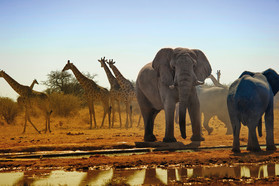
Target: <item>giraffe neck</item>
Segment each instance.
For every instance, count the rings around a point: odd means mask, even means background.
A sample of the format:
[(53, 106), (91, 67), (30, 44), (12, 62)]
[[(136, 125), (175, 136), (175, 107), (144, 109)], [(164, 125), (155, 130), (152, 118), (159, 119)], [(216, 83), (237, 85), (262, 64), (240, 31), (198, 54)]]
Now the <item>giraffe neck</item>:
[(121, 81), (125, 80), (126, 81), (127, 80), (120, 72), (114, 65), (110, 65), (111, 68), (115, 76), (119, 83), (119, 81)]
[(30, 91), (29, 92), (29, 88), (30, 87), (26, 86), (20, 84), (7, 74), (4, 71), (3, 73), (3, 77), (7, 82), (13, 89), (16, 92), (20, 95), (23, 96), (27, 96)]
[(124, 77), (120, 72), (114, 65), (110, 65), (111, 69), (112, 69), (119, 84), (121, 88), (122, 89), (128, 91), (134, 91), (134, 88), (131, 82)]
[(92, 80), (83, 75), (76, 67), (76, 65), (75, 67), (72, 63), (71, 67), (71, 71), (72, 70), (76, 78), (82, 86), (82, 87), (86, 89), (90, 86), (89, 85), (88, 86), (89, 82), (91, 87), (93, 85), (96, 86), (98, 85)]
[(103, 66), (107, 76), (112, 89), (119, 89), (120, 87), (117, 81), (117, 80), (113, 75), (106, 64), (104, 63), (106, 62), (101, 62)]
[(223, 87), (223, 85), (217, 81), (215, 77), (211, 74), (209, 77), (212, 81), (214, 85), (219, 87)]
[(34, 80), (30, 86), (30, 87), (32, 90), (35, 84), (35, 81)]

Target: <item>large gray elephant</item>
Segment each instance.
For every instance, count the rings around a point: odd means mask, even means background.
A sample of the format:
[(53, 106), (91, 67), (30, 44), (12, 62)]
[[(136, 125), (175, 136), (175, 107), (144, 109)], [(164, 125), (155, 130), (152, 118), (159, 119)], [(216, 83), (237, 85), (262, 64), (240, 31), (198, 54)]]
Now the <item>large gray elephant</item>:
[(153, 134), (154, 122), (156, 116), (163, 108), (165, 112), (165, 125), (166, 123), (164, 142), (176, 142), (174, 135), (174, 116), (175, 104), (179, 101), (179, 120), (180, 130), (182, 138), (186, 139), (186, 128), (185, 121), (186, 111), (187, 107), (192, 123), (192, 130), (193, 134), (191, 138), (192, 141), (200, 141), (205, 139), (201, 135), (201, 118), (200, 107), (195, 86), (203, 83), (203, 82), (211, 73), (211, 67), (206, 57), (202, 51), (196, 49), (178, 48), (173, 49), (171, 48), (162, 48), (156, 55), (152, 63), (149, 63), (142, 68), (139, 73), (136, 82), (136, 90), (138, 102), (143, 116), (145, 129), (144, 140), (149, 142), (156, 141), (155, 135)]
[(237, 80), (230, 86), (228, 95), (227, 100), (228, 109), (233, 130), (233, 147), (232, 151), (236, 152), (240, 152), (239, 134), (240, 134), (241, 123), (248, 127), (249, 131), (248, 140), (247, 150), (254, 151), (261, 151), (258, 141), (256, 133), (256, 128), (258, 127), (260, 137), (262, 134), (261, 130), (262, 122), (262, 117), (264, 113), (266, 132), (266, 138), (267, 150), (275, 150), (276, 148), (274, 144), (274, 118), (273, 107), (274, 95), (278, 92), (279, 88), (279, 76), (273, 69), (269, 69), (261, 73), (255, 73), (247, 71), (243, 72)]
[(206, 88), (202, 87), (198, 87), (197, 90), (200, 103), (201, 112), (204, 114), (204, 120), (203, 125), (208, 132), (209, 136), (213, 130), (213, 128), (208, 125), (209, 121), (212, 117), (216, 115), (220, 121), (224, 122), (224, 123), (227, 129), (226, 135), (227, 134), (232, 134), (232, 129), (229, 117), (227, 106), (227, 101), (228, 87), (208, 87)]
[[(209, 136), (213, 131), (213, 128), (209, 126), (209, 122), (212, 117), (215, 116), (224, 123), (227, 129), (226, 135), (232, 134), (232, 129), (229, 117), (227, 106), (227, 101), (228, 87), (224, 86), (220, 86), (216, 87), (216, 86), (211, 87), (197, 86), (196, 89), (200, 104), (200, 109), (204, 116), (203, 126), (207, 131)], [(178, 122), (178, 114), (179, 110), (178, 108), (179, 104), (177, 103), (176, 107), (175, 120), (177, 124)]]

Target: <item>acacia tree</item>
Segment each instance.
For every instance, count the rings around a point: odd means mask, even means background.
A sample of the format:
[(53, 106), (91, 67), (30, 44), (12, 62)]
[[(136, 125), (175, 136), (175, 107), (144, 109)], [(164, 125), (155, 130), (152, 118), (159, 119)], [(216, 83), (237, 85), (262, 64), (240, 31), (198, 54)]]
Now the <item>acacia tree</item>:
[[(84, 91), (82, 87), (77, 80), (73, 75), (66, 71), (64, 72), (57, 70), (56, 71), (52, 71), (48, 74), (47, 75), (47, 80), (42, 82), (44, 83), (43, 84), (47, 86), (46, 92), (49, 94), (55, 92), (67, 94), (72, 94), (78, 96), (79, 96), (83, 95)], [(91, 75), (90, 73), (86, 73), (85, 76), (91, 79), (94, 79), (96, 75), (97, 74)]]

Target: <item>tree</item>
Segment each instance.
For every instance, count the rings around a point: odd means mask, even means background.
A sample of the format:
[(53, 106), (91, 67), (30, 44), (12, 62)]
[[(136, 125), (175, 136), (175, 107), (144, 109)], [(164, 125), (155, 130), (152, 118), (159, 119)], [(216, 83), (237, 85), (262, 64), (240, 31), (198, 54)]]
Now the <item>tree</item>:
[[(47, 88), (46, 92), (49, 94), (56, 92), (61, 93), (68, 94), (72, 94), (78, 96), (79, 96), (83, 95), (84, 91), (82, 87), (77, 80), (73, 75), (66, 71), (64, 72), (57, 70), (56, 71), (52, 71), (48, 74), (47, 75), (48, 79), (45, 81), (43, 81), (43, 84), (47, 86)], [(92, 75), (90, 73), (86, 73), (85, 76), (91, 79), (93, 79), (95, 78), (96, 74)]]

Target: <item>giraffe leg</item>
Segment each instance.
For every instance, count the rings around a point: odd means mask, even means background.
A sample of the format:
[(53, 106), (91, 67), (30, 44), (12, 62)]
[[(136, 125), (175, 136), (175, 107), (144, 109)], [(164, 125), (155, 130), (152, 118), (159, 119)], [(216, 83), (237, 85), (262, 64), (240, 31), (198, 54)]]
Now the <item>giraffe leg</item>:
[(133, 108), (131, 104), (130, 105), (129, 113), (130, 125), (131, 129), (132, 127), (132, 114)]
[(127, 102), (126, 105), (126, 122), (125, 127), (128, 128), (129, 126), (129, 118), (128, 120), (130, 111), (130, 106)]
[(100, 129), (101, 128), (103, 128), (104, 121), (107, 114), (107, 110), (104, 106), (104, 112), (102, 121)]
[(88, 109), (89, 107), (89, 111), (90, 121), (89, 120), (90, 127), (88, 128), (92, 129), (92, 107), (89, 102)]
[(27, 117), (27, 118), (30, 123), (39, 134), (40, 134), (40, 132), (32, 122), (30, 118), (29, 113)]
[(28, 113), (27, 108), (25, 108), (25, 119), (24, 128), (22, 133), (25, 133), (26, 129), (27, 121), (27, 111)]
[(112, 122), (111, 120), (112, 123), (112, 127), (111, 125), (112, 129), (114, 127), (115, 113), (115, 101), (117, 100), (114, 99), (110, 101), (112, 102), (111, 106), (112, 104)]
[(117, 101), (118, 107), (119, 118), (120, 124), (120, 128), (122, 128), (122, 125), (121, 114), (120, 101), (119, 100)]
[[(94, 109), (94, 103), (92, 103), (92, 115), (93, 115), (94, 123), (96, 129), (97, 128), (96, 118), (95, 118), (95, 109)], [(92, 129), (92, 121), (91, 121), (91, 129)], [(91, 119), (92, 120), (92, 119)]]

